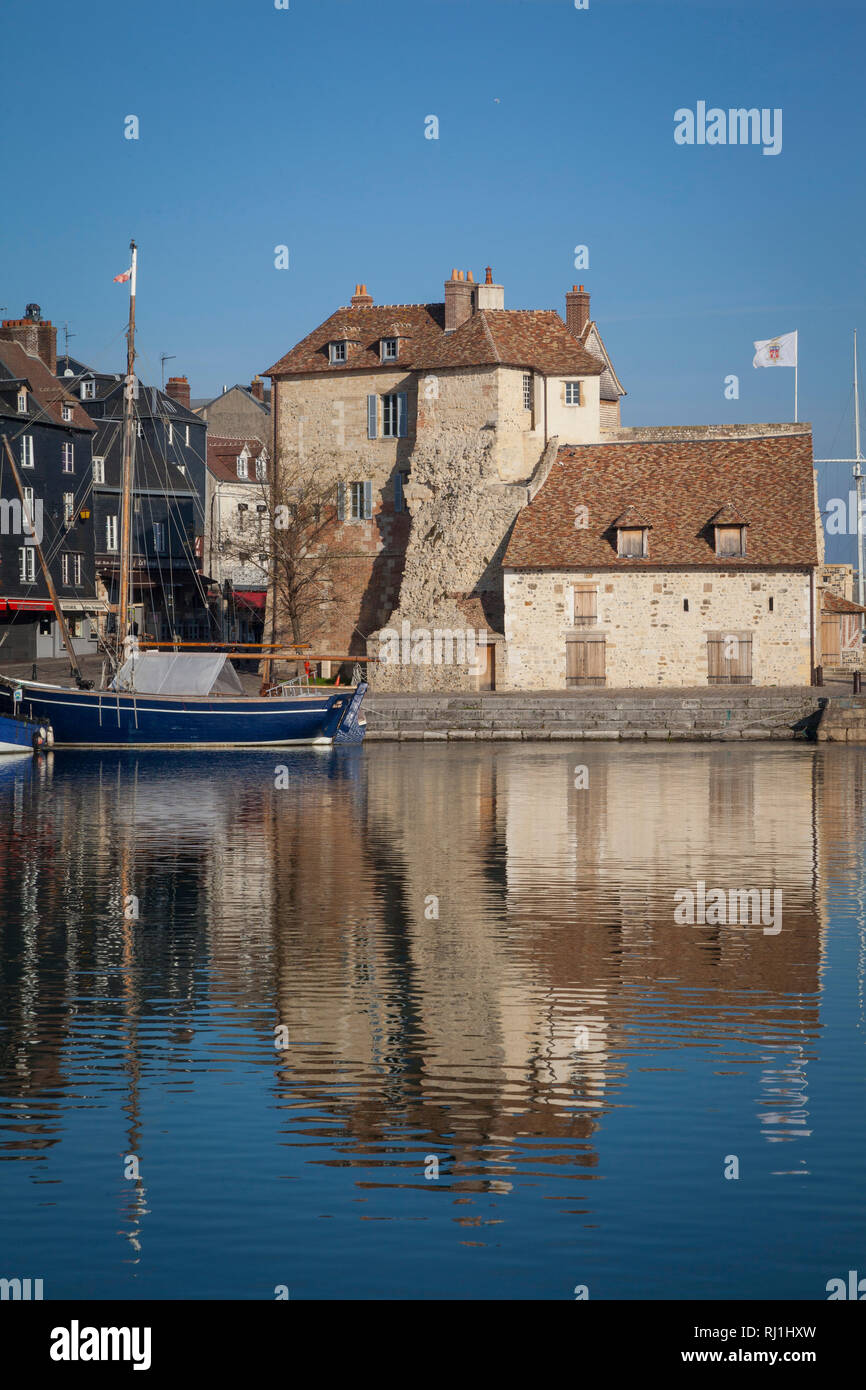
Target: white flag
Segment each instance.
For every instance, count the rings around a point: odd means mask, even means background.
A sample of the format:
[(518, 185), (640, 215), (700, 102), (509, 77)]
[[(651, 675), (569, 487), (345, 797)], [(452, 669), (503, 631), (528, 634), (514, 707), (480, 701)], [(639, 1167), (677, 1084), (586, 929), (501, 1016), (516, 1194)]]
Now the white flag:
[(796, 367), (798, 363), (798, 333), (795, 331), (769, 340), (753, 342), (756, 350), (753, 360), (753, 368), (780, 366)]

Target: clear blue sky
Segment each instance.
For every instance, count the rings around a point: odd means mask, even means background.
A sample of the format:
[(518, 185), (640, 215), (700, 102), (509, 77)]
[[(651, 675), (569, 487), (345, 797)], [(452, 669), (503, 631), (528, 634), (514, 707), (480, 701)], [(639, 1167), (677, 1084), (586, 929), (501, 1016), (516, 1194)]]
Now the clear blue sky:
[[(575, 279), (592, 290), (592, 307), (626, 388), (625, 423), (704, 423), (792, 419), (792, 371), (752, 369), (752, 341), (799, 329), (801, 418), (814, 421), (816, 455), (851, 453), (851, 331), (864, 328), (864, 172), (864, 0), (593, 0), (584, 12), (568, 0), (295, 0), (285, 12), (267, 0), (146, 0), (134, 7), (94, 0), (83, 6), (5, 0), (2, 98), (9, 193), (1, 232), (0, 304), (11, 317), (34, 299), (55, 322), (70, 321), (72, 352), (102, 368), (120, 368), (127, 295), (111, 278), (126, 266), (129, 237), (140, 243), (139, 320), (142, 377), (158, 381), (160, 352), (176, 354), (167, 371), (187, 374), (195, 397), (265, 369), (364, 282), (379, 303), (437, 300), (450, 267), (493, 268), (509, 307), (557, 307)], [(783, 108), (783, 148), (775, 158), (752, 146), (680, 147), (673, 142), (674, 111), (701, 101), (721, 107)], [(573, 247), (589, 245), (590, 269), (574, 271)], [(739, 374), (740, 400), (724, 400), (724, 377)], [(123, 139), (124, 117), (140, 118), (140, 140)], [(828, 495), (847, 492), (844, 468), (828, 479)], [(277, 244), (290, 247), (290, 270), (273, 268)], [(424, 139), (424, 118), (439, 117), (439, 141)]]

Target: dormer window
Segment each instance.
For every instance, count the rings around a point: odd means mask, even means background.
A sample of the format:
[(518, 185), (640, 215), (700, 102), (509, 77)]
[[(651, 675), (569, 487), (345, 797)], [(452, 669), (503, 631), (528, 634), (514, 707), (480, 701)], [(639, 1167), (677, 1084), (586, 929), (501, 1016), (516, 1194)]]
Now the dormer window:
[(646, 528), (619, 528), (618, 533), (618, 552), (619, 557), (636, 558), (645, 558), (647, 554), (647, 533)]
[(28, 405), (28, 395), (27, 390), (23, 388), (19, 390), (17, 398), (17, 407), (18, 413), (22, 414), (27, 413)]
[(237, 457), (237, 475), (239, 479), (248, 480), (249, 476), (249, 461), (248, 456), (245, 452)]
[(734, 558), (746, 556), (746, 526), (715, 526), (715, 543), (716, 555), (721, 558)]
[(399, 342), (398, 337), (386, 337), (381, 339), (380, 348), (382, 362), (394, 361), (398, 358)]
[(72, 421), (73, 417), (73, 411), (72, 406), (68, 403), (63, 403), (61, 408), (62, 412), (62, 419), (64, 423), (68, 423)]
[(331, 364), (341, 364), (346, 362), (347, 358), (347, 341), (346, 339), (332, 341), (329, 346), (330, 350), (330, 360)]
[(83, 400), (91, 400), (95, 399), (95, 381), (91, 380), (83, 380), (80, 385), (80, 398)]
[(611, 524), (617, 535), (617, 555), (621, 558), (648, 558), (648, 533), (651, 528), (649, 522), (632, 506), (630, 506)]
[(748, 523), (735, 505), (729, 501), (710, 519), (709, 525), (713, 528), (714, 547), (716, 556), (720, 558), (740, 558), (746, 556), (746, 532)]

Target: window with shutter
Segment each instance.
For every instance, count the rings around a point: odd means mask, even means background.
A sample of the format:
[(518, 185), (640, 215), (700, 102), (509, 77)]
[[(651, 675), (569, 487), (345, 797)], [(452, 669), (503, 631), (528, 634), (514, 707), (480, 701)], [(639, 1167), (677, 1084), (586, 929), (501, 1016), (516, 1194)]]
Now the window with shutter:
[(640, 558), (646, 558), (646, 546), (645, 541), (646, 533), (645, 529), (619, 528), (618, 533), (618, 553), (619, 557)]
[(594, 626), (598, 620), (597, 605), (597, 585), (576, 585), (574, 589), (574, 599), (573, 620), (575, 626)]
[(377, 438), (378, 400), (376, 394), (369, 394), (367, 398), (367, 422), (368, 438), (373, 439)]
[(716, 554), (720, 557), (737, 557), (745, 555), (745, 546), (746, 528), (739, 526), (717, 526), (715, 530), (716, 534)]
[(337, 516), (339, 521), (345, 521), (346, 517), (346, 486), (344, 482), (340, 481), (337, 486)]
[(397, 398), (397, 437), (407, 437), (408, 431), (408, 393), (398, 393)]

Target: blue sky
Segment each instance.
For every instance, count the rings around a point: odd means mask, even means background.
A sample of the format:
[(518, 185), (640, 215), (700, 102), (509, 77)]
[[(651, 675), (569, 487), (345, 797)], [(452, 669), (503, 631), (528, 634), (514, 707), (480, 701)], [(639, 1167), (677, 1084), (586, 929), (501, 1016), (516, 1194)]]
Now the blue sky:
[[(19, 184), (11, 178), (1, 234), (0, 304), (14, 317), (33, 299), (54, 322), (71, 324), (71, 351), (103, 369), (121, 368), (127, 296), (111, 277), (126, 267), (129, 238), (140, 243), (139, 336), (141, 376), (158, 381), (160, 352), (176, 354), (167, 371), (187, 374), (195, 397), (265, 369), (364, 282), (379, 303), (435, 301), (452, 266), (496, 272), (510, 307), (563, 307), (567, 288), (582, 281), (625, 387), (624, 422), (632, 425), (792, 419), (792, 370), (751, 368), (752, 340), (800, 330), (800, 417), (814, 422), (816, 455), (849, 455), (852, 443), (851, 332), (865, 329), (864, 300), (863, 63), (866, 11), (861, 1), (753, 0), (592, 0), (584, 12), (566, 0), (292, 0), (287, 11), (266, 0), (146, 0), (135, 8), (95, 0), (83, 7), (6, 0), (3, 108), (8, 164), (28, 171)], [(782, 108), (784, 145), (778, 157), (753, 146), (677, 146), (673, 112), (701, 101), (720, 107)], [(847, 469), (827, 469), (824, 495), (845, 495)], [(574, 270), (574, 246), (589, 246), (589, 269)], [(740, 399), (724, 399), (725, 376), (739, 375)], [(274, 269), (274, 247), (289, 246), (290, 269)], [(138, 141), (123, 139), (124, 117), (141, 121)], [(439, 117), (439, 140), (423, 138), (427, 115)]]

